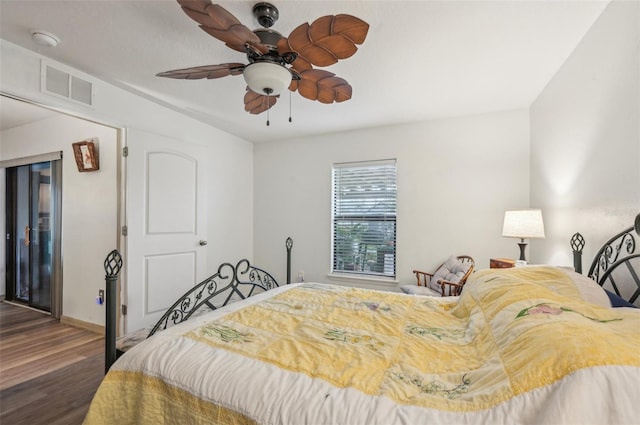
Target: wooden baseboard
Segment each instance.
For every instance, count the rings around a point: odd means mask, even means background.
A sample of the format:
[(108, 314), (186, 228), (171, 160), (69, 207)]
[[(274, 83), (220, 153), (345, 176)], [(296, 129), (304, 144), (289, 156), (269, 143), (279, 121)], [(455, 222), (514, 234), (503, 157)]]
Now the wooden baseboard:
[(64, 316), (60, 316), (60, 323), (66, 324), (72, 326), (87, 330), (101, 335), (105, 335), (105, 330), (104, 326), (84, 321), (70, 317)]

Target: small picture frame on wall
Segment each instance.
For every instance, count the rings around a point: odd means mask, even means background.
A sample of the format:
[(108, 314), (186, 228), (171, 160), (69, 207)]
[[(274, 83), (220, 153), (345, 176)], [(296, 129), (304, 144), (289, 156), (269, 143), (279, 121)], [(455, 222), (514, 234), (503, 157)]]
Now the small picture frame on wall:
[(99, 161), (97, 145), (97, 139), (91, 139), (78, 142), (72, 144), (75, 159), (79, 172), (86, 172), (99, 170)]

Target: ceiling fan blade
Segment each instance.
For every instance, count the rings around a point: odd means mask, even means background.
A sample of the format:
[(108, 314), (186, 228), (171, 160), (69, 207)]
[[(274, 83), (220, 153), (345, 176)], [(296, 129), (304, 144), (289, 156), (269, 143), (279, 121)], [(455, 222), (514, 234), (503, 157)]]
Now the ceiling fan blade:
[(365, 21), (351, 15), (341, 14), (335, 16), (333, 23), (332, 34), (339, 34), (351, 40), (355, 44), (360, 45), (364, 43), (368, 32), (369, 26)]
[[(357, 51), (357, 47), (350, 37), (334, 30), (340, 25), (336, 25), (336, 21), (340, 22), (345, 17), (350, 15), (339, 15), (337, 16), (327, 16), (319, 18), (310, 25), (309, 32), (309, 37), (318, 48), (322, 48), (334, 54), (337, 59), (344, 59), (350, 57)], [(346, 33), (348, 33), (349, 28), (343, 23), (342, 27), (344, 27)], [(358, 18), (350, 17), (361, 22)], [(365, 34), (368, 27), (366, 25)]]
[(244, 45), (248, 44), (258, 48), (263, 54), (268, 52), (268, 47), (262, 45), (260, 39), (246, 27), (240, 24), (241, 25), (235, 25), (224, 30), (217, 29), (212, 27), (201, 25), (201, 29), (219, 40), (224, 42), (230, 48), (244, 53), (246, 50)]
[(209, 0), (177, 0), (186, 14), (200, 24), (221, 29), (227, 28), (240, 22), (236, 17), (219, 5), (214, 4)]
[(246, 91), (244, 98), (245, 111), (250, 112), (252, 114), (259, 114), (269, 109), (276, 104), (278, 96), (271, 96), (261, 95), (252, 91), (247, 86)]
[(291, 88), (296, 82), (297, 91), (304, 97), (311, 100), (316, 100), (322, 103), (342, 102), (350, 99), (352, 95), (352, 87), (343, 79), (330, 72), (324, 70), (312, 69), (300, 73), (302, 79), (292, 82)]
[(191, 80), (196, 79), (204, 79), (202, 78), (212, 79), (224, 77), (230, 75), (238, 75), (242, 74), (245, 67), (245, 65), (240, 63), (225, 63), (225, 64), (201, 66), (168, 71), (157, 74), (157, 76), (178, 79), (187, 79)]
[(306, 22), (294, 29), (287, 39), (280, 40), (278, 47), (278, 52), (293, 51), (298, 53), (298, 59), (302, 59), (315, 66), (329, 66), (341, 59), (345, 59), (353, 55), (357, 50), (356, 44), (361, 44), (365, 41), (369, 27), (367, 23), (356, 17), (349, 15), (342, 14), (340, 15), (330, 15), (319, 18), (310, 25)]
[[(298, 54), (296, 58), (291, 64), (292, 68), (299, 72), (305, 71), (313, 68), (312, 64), (306, 59)], [(281, 56), (287, 54), (292, 51), (288, 43), (287, 39), (283, 37), (279, 40), (277, 48), (278, 52)]]
[(254, 45), (258, 45), (262, 42), (255, 33), (241, 23), (235, 16), (219, 5), (211, 3), (211, 0), (177, 0), (184, 12), (195, 21), (199, 23), (202, 29), (214, 37), (224, 42), (228, 47), (241, 52), (245, 52), (245, 43), (249, 43)]

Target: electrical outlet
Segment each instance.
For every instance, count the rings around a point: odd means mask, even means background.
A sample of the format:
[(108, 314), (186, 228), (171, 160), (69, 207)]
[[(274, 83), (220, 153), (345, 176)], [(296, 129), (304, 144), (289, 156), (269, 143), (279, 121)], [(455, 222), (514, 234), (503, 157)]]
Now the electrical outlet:
[(99, 292), (99, 297), (103, 299), (104, 299), (105, 294), (103, 289), (100, 289)]
[(304, 271), (302, 270), (301, 269), (298, 273), (298, 282), (304, 282)]
[(103, 289), (99, 289), (98, 294), (99, 294), (97, 298), (96, 296), (96, 304), (99, 305), (103, 305), (105, 301), (105, 293)]

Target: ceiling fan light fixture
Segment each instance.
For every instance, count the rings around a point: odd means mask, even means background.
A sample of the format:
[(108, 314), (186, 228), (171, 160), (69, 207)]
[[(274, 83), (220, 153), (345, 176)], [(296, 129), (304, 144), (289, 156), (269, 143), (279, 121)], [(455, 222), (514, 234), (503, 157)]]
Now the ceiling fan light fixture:
[(277, 96), (286, 90), (290, 85), (292, 78), (291, 72), (283, 66), (272, 62), (255, 62), (245, 67), (243, 73), (245, 81), (250, 89), (256, 93), (263, 95)]

